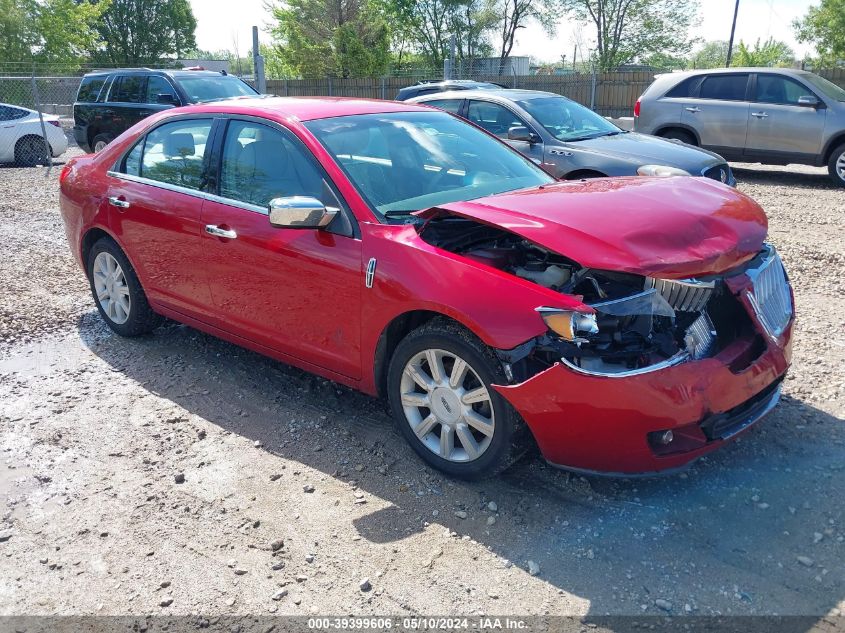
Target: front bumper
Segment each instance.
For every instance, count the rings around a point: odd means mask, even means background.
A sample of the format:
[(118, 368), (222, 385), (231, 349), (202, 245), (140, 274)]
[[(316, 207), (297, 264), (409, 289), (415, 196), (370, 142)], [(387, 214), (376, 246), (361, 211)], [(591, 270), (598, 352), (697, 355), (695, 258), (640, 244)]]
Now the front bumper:
[[(770, 337), (760, 325), (753, 336), (733, 341), (712, 358), (686, 362), (639, 374), (615, 376), (585, 374), (559, 363), (519, 384), (493, 386), (519, 412), (531, 430), (545, 459), (555, 465), (575, 470), (618, 475), (644, 474), (679, 468), (720, 446), (748, 428), (773, 408), (779, 396), (781, 382), (790, 364), (793, 318), (777, 338)], [(673, 430), (674, 440), (663, 446), (654, 439), (666, 430)], [(753, 315), (753, 307), (744, 293), (740, 299), (748, 312)]]

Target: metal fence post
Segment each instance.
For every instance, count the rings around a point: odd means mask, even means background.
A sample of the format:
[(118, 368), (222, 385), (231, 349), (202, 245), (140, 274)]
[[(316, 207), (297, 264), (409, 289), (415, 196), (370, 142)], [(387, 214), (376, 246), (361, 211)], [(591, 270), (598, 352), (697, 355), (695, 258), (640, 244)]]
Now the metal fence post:
[(386, 100), (386, 78), (382, 76), (381, 81), (381, 98), (382, 100)]
[(595, 102), (596, 94), (597, 80), (596, 67), (594, 62), (591, 66), (591, 86), (590, 109), (595, 111)]
[(328, 77), (328, 96), (332, 96), (332, 78), (330, 77)]
[(33, 71), (31, 82), (33, 98), (39, 116), (40, 126), (42, 133), (42, 137), (45, 148), (45, 153), (47, 157), (48, 167), (45, 177), (49, 176), (53, 166), (52, 157), (52, 152), (48, 141), (39, 94), (36, 80), (34, 70)]

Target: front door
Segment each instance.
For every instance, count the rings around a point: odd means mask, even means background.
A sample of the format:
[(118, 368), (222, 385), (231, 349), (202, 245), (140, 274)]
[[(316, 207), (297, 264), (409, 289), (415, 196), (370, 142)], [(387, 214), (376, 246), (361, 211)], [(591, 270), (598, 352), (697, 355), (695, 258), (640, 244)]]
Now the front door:
[(799, 105), (799, 98), (803, 96), (817, 97), (812, 91), (802, 84), (790, 78), (772, 74), (758, 74), (756, 81), (755, 94), (751, 105), (748, 129), (747, 154), (751, 157), (763, 158), (780, 156), (786, 159), (790, 157), (813, 161), (816, 156), (822, 153), (822, 141), (827, 109)]
[(319, 199), (327, 206), (339, 206), (338, 199), (312, 155), (288, 132), (253, 121), (229, 120), (224, 137), (219, 182), (219, 199), (205, 201), (201, 218), (205, 228), (212, 227), (217, 236), (204, 231), (202, 267), (206, 270), (220, 328), (259, 344), (351, 378), (360, 378), (360, 305), (363, 280), (361, 241), (348, 230), (338, 231), (336, 226), (351, 227), (349, 212), (342, 208), (337, 220), (325, 230), (273, 228), (269, 223), (268, 204), (274, 197), (311, 196)]
[(191, 118), (166, 123), (155, 128), (139, 141), (110, 175), (108, 191), (103, 204), (108, 206), (111, 228), (124, 244), (131, 245), (127, 253), (140, 274), (149, 300), (206, 321), (211, 313), (211, 300), (204, 269), (199, 264), (202, 245), (201, 212), (203, 201), (200, 192), (204, 185), (205, 156), (213, 121), (209, 118)]

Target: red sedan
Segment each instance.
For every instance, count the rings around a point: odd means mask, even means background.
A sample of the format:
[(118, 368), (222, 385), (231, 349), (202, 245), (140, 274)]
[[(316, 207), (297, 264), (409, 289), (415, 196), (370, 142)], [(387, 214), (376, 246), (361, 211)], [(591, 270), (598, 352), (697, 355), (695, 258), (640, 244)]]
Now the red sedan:
[(390, 401), (401, 433), (426, 462), (456, 477), (491, 475), (507, 466), (533, 440), (550, 463), (576, 470), (631, 474), (681, 467), (744, 430), (775, 406), (789, 361), (793, 308), (791, 289), (777, 252), (764, 242), (768, 223), (759, 205), (732, 188), (703, 179), (638, 177), (560, 183), (489, 134), (444, 112), (401, 103), (334, 99), (268, 99), (226, 102), (167, 111), (140, 122), (98, 154), (70, 161), (61, 174), (61, 208), (70, 245), (88, 277), (101, 318), (118, 334), (131, 337), (152, 331), (164, 316)]

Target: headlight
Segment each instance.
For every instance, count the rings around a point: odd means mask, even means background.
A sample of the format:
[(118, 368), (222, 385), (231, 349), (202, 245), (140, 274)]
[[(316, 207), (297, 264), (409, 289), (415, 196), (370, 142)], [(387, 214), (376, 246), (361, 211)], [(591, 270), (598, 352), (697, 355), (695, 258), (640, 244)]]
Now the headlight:
[(641, 176), (656, 176), (660, 177), (677, 176), (690, 176), (691, 174), (685, 170), (663, 165), (643, 165), (638, 168), (637, 174)]
[(537, 310), (549, 329), (564, 339), (570, 341), (582, 340), (580, 335), (598, 333), (599, 329), (596, 320), (596, 314), (542, 307)]

